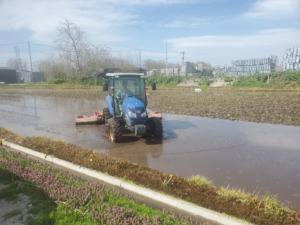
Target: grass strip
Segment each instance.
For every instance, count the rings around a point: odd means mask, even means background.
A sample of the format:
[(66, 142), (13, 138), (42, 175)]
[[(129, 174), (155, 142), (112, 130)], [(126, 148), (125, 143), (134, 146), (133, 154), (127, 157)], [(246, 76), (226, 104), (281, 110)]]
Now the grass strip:
[[(17, 204), (17, 209), (13, 209), (2, 216), (4, 221), (17, 216), (17, 220), (22, 224), (35, 225), (54, 224), (54, 220), (49, 217), (50, 212), (55, 211), (56, 206), (55, 202), (46, 195), (43, 190), (35, 186), (31, 183), (24, 180), (20, 178), (8, 171), (3, 169), (3, 158), (1, 155), (0, 158), (1, 162), (0, 167), (0, 183), (6, 186), (0, 190), (0, 199), (11, 204)], [(25, 198), (21, 196), (27, 196), (29, 199), (29, 201), (23, 202)], [(2, 153), (3, 150), (0, 150), (0, 156)]]
[[(16, 181), (16, 175), (19, 179), (18, 183), (22, 183), (25, 192), (31, 196), (38, 191), (48, 196), (48, 202), (51, 201), (51, 208), (43, 207), (49, 210), (44, 212), (36, 219), (31, 219), (27, 224), (122, 224), (192, 224), (196, 223), (201, 224), (200, 222), (194, 221), (189, 217), (178, 217), (169, 213), (154, 209), (142, 204), (139, 204), (125, 196), (108, 189), (104, 186), (96, 182), (88, 182), (73, 176), (61, 170), (52, 168), (42, 163), (27, 158), (23, 155), (6, 151), (2, 149), (0, 152), (0, 173), (1, 177), (8, 174)], [(32, 214), (39, 214), (42, 208), (41, 198), (36, 197), (31, 201), (33, 206), (28, 212)], [(7, 217), (15, 216), (17, 212), (13, 211)], [(9, 188), (5, 188), (1, 192), (5, 193)], [(53, 206), (55, 200), (56, 207)]]
[(23, 139), (16, 135), (10, 131), (0, 128), (0, 136), (5, 138), (9, 137), (11, 141), (24, 146), (82, 166), (103, 172), (113, 176), (126, 179), (143, 186), (193, 203), (216, 211), (237, 217), (256, 224), (300, 224), (300, 211), (282, 206), (275, 198), (269, 197), (260, 198), (250, 194), (246, 194), (221, 187), (217, 187), (210, 184), (187, 179), (174, 175), (167, 174), (159, 171), (124, 160), (113, 157), (71, 144), (67, 144), (62, 141), (57, 141), (42, 137), (27, 137)]

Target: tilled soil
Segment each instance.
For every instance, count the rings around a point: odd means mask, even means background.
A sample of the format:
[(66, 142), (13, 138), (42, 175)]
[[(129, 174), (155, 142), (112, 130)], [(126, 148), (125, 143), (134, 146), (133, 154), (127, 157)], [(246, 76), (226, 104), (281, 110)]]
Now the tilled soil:
[(173, 89), (168, 89), (166, 90), (159, 90), (150, 94), (148, 98), (148, 107), (154, 110), (164, 113), (190, 115), (203, 117), (245, 121), (267, 123), (300, 126), (300, 93), (296, 92), (253, 92), (237, 91), (237, 90), (221, 92), (215, 91), (207, 91), (199, 93), (192, 92), (192, 90), (185, 91)]

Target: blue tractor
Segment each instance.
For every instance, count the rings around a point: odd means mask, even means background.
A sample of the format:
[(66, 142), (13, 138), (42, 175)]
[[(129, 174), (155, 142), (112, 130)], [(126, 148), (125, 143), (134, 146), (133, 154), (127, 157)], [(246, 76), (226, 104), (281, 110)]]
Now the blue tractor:
[[(156, 139), (162, 139), (163, 135), (162, 119), (160, 114), (158, 113), (147, 112), (147, 89), (145, 86), (145, 82), (146, 76), (142, 73), (109, 73), (105, 75), (108, 79), (108, 83), (103, 83), (103, 91), (108, 91), (108, 95), (106, 98), (107, 107), (103, 111), (103, 116), (105, 123), (107, 132), (109, 133), (109, 139), (113, 142), (119, 142), (123, 134), (133, 133), (136, 136), (150, 137)], [(152, 89), (156, 90), (156, 85), (152, 84)]]

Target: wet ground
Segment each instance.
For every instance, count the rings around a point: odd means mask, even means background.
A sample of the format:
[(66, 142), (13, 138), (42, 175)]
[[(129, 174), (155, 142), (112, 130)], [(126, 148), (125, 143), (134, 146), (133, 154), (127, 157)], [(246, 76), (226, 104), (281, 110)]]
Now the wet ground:
[(150, 143), (146, 140), (129, 136), (125, 138), (122, 143), (114, 144), (109, 142), (103, 125), (84, 125), (76, 126), (74, 120), (77, 115), (86, 114), (92, 114), (94, 109), (102, 110), (105, 105), (105, 102), (75, 98), (65, 98), (0, 92), (0, 126), (13, 131), (23, 136), (33, 136), (40, 135), (76, 144), (147, 166), (173, 174), (188, 177), (195, 175), (204, 176), (213, 181), (215, 185), (228, 186), (244, 189), (248, 192), (259, 191), (262, 195), (266, 192), (275, 195), (285, 204), (300, 209), (300, 127), (249, 122), (235, 121), (169, 114), (163, 114), (164, 140), (160, 143)]

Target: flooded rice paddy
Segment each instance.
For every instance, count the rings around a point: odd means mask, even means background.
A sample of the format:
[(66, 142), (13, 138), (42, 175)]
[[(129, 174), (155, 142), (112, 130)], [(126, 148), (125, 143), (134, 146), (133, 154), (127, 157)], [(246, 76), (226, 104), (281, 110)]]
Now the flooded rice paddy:
[(92, 114), (94, 109), (101, 110), (105, 107), (105, 102), (78, 98), (66, 98), (15, 93), (6, 93), (2, 91), (0, 95), (0, 126), (9, 129), (22, 136), (35, 136), (39, 135), (80, 145), (107, 154), (170, 173), (185, 177), (196, 175), (204, 176), (213, 181), (215, 185), (230, 186), (236, 188), (243, 189), (248, 192), (268, 193), (277, 196), (282, 203), (300, 209), (300, 127), (250, 122), (236, 121), (170, 114), (163, 114), (164, 137), (162, 143), (152, 143), (145, 139), (131, 136), (126, 136), (121, 143), (113, 144), (109, 142), (103, 125), (84, 125), (76, 126), (74, 120), (76, 116), (83, 114)]

